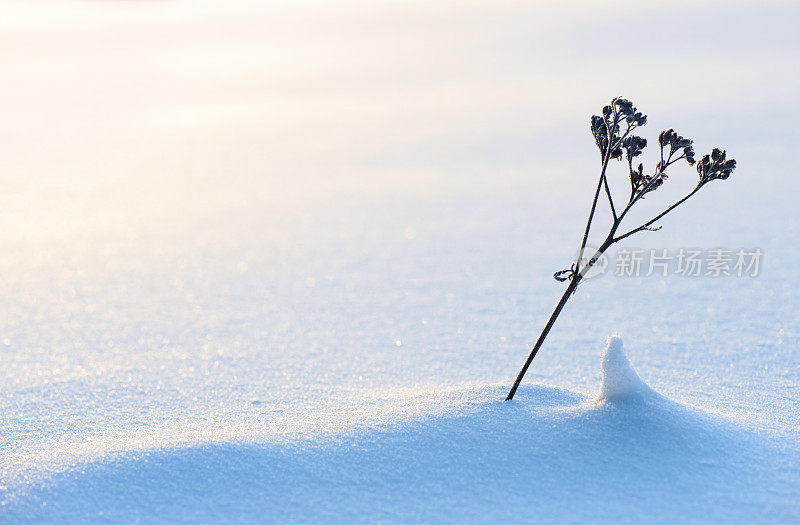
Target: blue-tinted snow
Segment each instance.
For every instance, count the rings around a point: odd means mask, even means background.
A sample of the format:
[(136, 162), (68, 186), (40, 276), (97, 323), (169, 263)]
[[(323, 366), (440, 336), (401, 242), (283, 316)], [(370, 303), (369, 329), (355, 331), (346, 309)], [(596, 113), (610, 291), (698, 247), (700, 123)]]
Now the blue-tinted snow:
[[(796, 169), (798, 104), (796, 6), (778, 3), (757, 8), (742, 4), (585, 5), (571, 10), (554, 3), (324, 4), (52, 3), (10, 2), (0, 25), (8, 43), (0, 64), (0, 521), (301, 519), (308, 520), (572, 520), (797, 521), (800, 453), (797, 269), (798, 214)], [(665, 126), (695, 139), (698, 153), (723, 145), (740, 164), (731, 181), (711, 184), (654, 232), (630, 237), (628, 248), (761, 248), (766, 255), (757, 278), (601, 278), (585, 283), (561, 315), (513, 404), (500, 402), (562, 289), (550, 276), (574, 258), (598, 166), (587, 118), (618, 93), (630, 98), (650, 117), (643, 134), (652, 142)], [(658, 397), (596, 404), (603, 346), (611, 333), (619, 333), (640, 377)], [(676, 171), (634, 218), (641, 219), (694, 183), (689, 167)], [(611, 181), (624, 193), (624, 174), (615, 166)], [(625, 59), (607, 59), (626, 44)]]

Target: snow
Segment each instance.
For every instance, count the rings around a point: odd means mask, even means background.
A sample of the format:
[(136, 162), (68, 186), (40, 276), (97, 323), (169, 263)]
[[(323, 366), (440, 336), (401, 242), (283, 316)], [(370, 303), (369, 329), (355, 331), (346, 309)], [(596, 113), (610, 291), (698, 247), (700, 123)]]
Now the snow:
[(598, 397), (598, 401), (615, 401), (629, 399), (640, 399), (654, 395), (651, 388), (641, 379), (636, 371), (631, 365), (623, 349), (622, 339), (617, 335), (613, 335), (608, 339), (606, 348), (603, 353), (601, 370), (602, 376), (602, 383)]
[[(800, 179), (793, 176), (798, 139), (797, 6), (790, 4), (652, 4), (621, 2), (617, 11), (591, 1), (572, 8), (557, 2), (428, 3), (224, 2), (27, 2), (7, 1), (0, 24), (6, 43), (0, 66), (0, 522), (436, 521), (797, 522), (800, 517), (800, 379), (797, 283)], [(765, 255), (759, 277), (615, 277), (612, 270), (581, 285), (558, 319), (512, 403), (502, 399), (563, 290), (550, 276), (573, 261), (598, 169), (587, 118), (615, 95), (628, 96), (648, 115), (647, 139), (669, 126), (694, 139), (698, 153), (723, 145), (740, 165), (730, 181), (708, 185), (655, 231), (629, 237), (622, 248), (761, 248)], [(689, 168), (677, 170), (630, 218), (633, 225), (692, 185), (695, 176)], [(633, 40), (624, 69), (604, 61)], [(612, 189), (625, 190), (624, 172), (611, 165)]]
[[(435, 393), (406, 392), (381, 399), (383, 405), (394, 405), (399, 413), (356, 429), (281, 442), (227, 440), (180, 446), (153, 447), (83, 463), (53, 476), (18, 500), (7, 502), (8, 515), (27, 520), (68, 521), (78, 518), (129, 522), (144, 518), (162, 521), (320, 521), (456, 521), (494, 519), (521, 521), (586, 521), (607, 520), (673, 522), (680, 518), (713, 516), (718, 521), (793, 521), (800, 517), (796, 501), (800, 464), (797, 457), (784, 458), (786, 442), (767, 438), (730, 421), (678, 404), (652, 391), (629, 365), (619, 337), (611, 336), (602, 359), (602, 384), (595, 400), (553, 386), (529, 385), (522, 388), (513, 402), (501, 401), (506, 385), (455, 389)], [(375, 411), (365, 403), (360, 408), (375, 418)]]

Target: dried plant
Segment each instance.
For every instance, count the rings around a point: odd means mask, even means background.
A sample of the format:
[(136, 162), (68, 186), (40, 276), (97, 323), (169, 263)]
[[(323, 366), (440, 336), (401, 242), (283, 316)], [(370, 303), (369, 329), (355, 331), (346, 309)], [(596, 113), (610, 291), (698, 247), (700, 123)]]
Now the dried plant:
[[(659, 230), (661, 227), (654, 224), (691, 197), (710, 181), (728, 179), (736, 167), (736, 160), (726, 158), (726, 153), (716, 148), (696, 162), (692, 141), (669, 129), (659, 135), (660, 158), (652, 173), (646, 174), (642, 162), (634, 167), (634, 161), (642, 152), (647, 144), (647, 140), (632, 133), (647, 123), (647, 117), (637, 110), (631, 102), (622, 98), (614, 98), (610, 105), (603, 107), (602, 116), (592, 116), (590, 128), (601, 155), (601, 170), (576, 262), (568, 269), (554, 273), (555, 280), (569, 283), (517, 377), (506, 399), (511, 400), (526, 372), (567, 301), (602, 254), (612, 245), (638, 232)], [(695, 165), (699, 178), (694, 188), (685, 196), (648, 221), (621, 234), (617, 234), (624, 219), (633, 206), (647, 195), (661, 187), (668, 178), (667, 169), (683, 160), (691, 166)], [(601, 191), (606, 194), (612, 218), (611, 228), (602, 244), (588, 260), (584, 260), (584, 253)], [(630, 185), (630, 194), (624, 207), (619, 212), (614, 202), (607, 179), (607, 169), (611, 160), (619, 160), (627, 163)]]

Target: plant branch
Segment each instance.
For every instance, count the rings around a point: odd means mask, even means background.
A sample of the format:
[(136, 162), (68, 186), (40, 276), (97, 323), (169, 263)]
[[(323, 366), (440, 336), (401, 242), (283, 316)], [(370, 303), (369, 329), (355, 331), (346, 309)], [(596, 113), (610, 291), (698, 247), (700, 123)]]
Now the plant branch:
[(638, 227), (633, 229), (618, 237), (613, 238), (611, 242), (615, 243), (633, 234), (647, 229), (654, 223), (669, 213), (696, 193), (702, 186), (702, 184), (698, 184), (695, 189), (672, 205), (664, 211), (652, 219)]
[(663, 164), (662, 167), (657, 174), (652, 177), (647, 183), (636, 191), (636, 188), (632, 188), (631, 197), (626, 207), (620, 215), (617, 222), (621, 222), (622, 220), (633, 205), (645, 195), (653, 184), (663, 176), (666, 168), (684, 158), (686, 157), (683, 154), (675, 159), (670, 161), (672, 154), (669, 154), (666, 164)]
[(614, 220), (616, 221), (618, 218), (615, 208), (612, 196), (607, 182), (607, 178), (604, 173), (602, 179), (604, 187), (609, 203)]
[(579, 267), (588, 238), (599, 195), (605, 176), (606, 171), (610, 156), (611, 148), (611, 142), (609, 139), (607, 149), (603, 157), (603, 162), (600, 177), (597, 185), (587, 221), (581, 244), (578, 254), (578, 258), (576, 264), (576, 268)]
[(606, 173), (608, 164), (611, 156), (611, 152), (618, 147), (622, 142), (637, 126), (636, 124), (627, 124), (625, 133), (616, 141), (612, 143), (614, 127), (618, 124), (618, 114), (616, 108), (612, 102), (613, 118), (614, 126), (609, 126), (608, 118), (604, 116), (603, 120), (606, 128), (607, 138), (606, 150), (603, 153), (602, 167), (600, 177), (593, 199), (583, 236), (576, 263), (576, 269), (580, 268), (580, 264), (590, 231), (593, 218), (595, 212), (600, 190), (602, 185), (605, 189), (614, 219), (615, 223), (619, 221), (607, 181)]
[[(630, 101), (618, 97), (612, 100), (611, 104), (603, 108), (602, 117), (594, 114), (591, 119), (591, 130), (601, 154), (602, 167), (594, 194), (576, 262), (571, 268), (554, 273), (554, 278), (559, 281), (570, 281), (533, 347), (506, 398), (512, 400), (525, 374), (548, 334), (569, 299), (574, 293), (586, 274), (610, 246), (640, 231), (659, 229), (650, 227), (691, 197), (708, 181), (718, 179), (724, 180), (729, 178), (736, 165), (735, 159), (726, 160), (724, 151), (715, 149), (698, 163), (697, 170), (701, 180), (691, 192), (645, 223), (619, 236), (615, 236), (623, 220), (631, 208), (648, 193), (660, 187), (667, 177), (666, 169), (683, 158), (691, 165), (695, 163), (691, 140), (682, 137), (670, 129), (659, 134), (660, 158), (652, 175), (644, 175), (642, 163), (634, 173), (632, 159), (640, 154), (647, 142), (641, 137), (632, 137), (627, 143), (623, 143), (633, 130), (646, 123), (646, 116), (637, 110)], [(607, 168), (611, 158), (621, 158), (623, 148), (627, 157), (631, 189), (630, 197), (621, 213), (617, 213), (607, 176)], [(585, 264), (583, 257), (597, 207), (601, 186), (607, 196), (613, 218), (611, 228), (602, 244)], [(622, 121), (626, 123), (624, 132), (619, 136)], [(668, 144), (669, 148), (665, 159), (665, 148)], [(672, 159), (681, 149), (683, 153)]]

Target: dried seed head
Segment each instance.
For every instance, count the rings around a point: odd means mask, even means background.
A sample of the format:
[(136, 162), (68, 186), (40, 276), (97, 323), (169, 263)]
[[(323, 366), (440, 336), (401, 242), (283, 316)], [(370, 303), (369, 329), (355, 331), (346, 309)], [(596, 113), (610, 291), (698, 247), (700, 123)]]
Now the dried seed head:
[(700, 180), (701, 185), (713, 180), (724, 180), (728, 179), (736, 167), (736, 161), (733, 159), (726, 160), (726, 152), (714, 147), (710, 155), (704, 155), (698, 163), (696, 167)]

